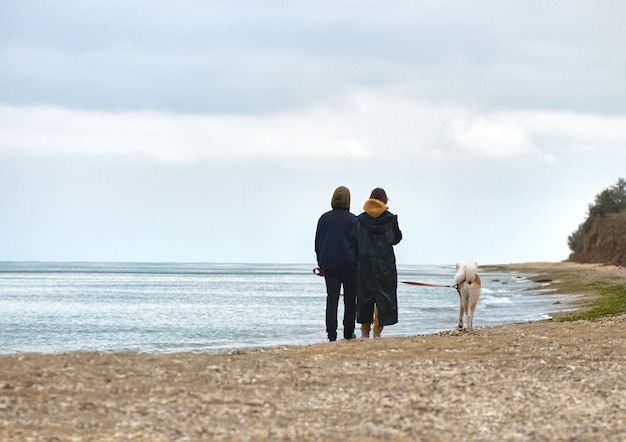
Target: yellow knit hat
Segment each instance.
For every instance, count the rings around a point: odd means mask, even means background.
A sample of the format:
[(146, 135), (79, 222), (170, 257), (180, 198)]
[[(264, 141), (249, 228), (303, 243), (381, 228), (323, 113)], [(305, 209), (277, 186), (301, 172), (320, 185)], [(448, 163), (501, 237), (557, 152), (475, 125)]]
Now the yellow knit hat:
[(331, 207), (334, 209), (343, 209), (350, 210), (350, 192), (348, 188), (344, 186), (340, 186), (335, 189), (331, 201)]

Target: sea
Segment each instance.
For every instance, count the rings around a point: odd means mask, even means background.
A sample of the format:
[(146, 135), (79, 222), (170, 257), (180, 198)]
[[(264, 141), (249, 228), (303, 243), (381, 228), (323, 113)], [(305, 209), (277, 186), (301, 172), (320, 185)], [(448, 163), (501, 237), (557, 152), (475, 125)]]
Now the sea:
[[(30, 352), (53, 354), (77, 351), (171, 353), (180, 352), (219, 353), (266, 347), (313, 344), (325, 341), (325, 285), (323, 277), (313, 274), (314, 264), (148, 263), (36, 262), (0, 262), (0, 354), (16, 354)], [(547, 319), (551, 313), (566, 308), (565, 296), (550, 293), (540, 284), (531, 281), (528, 275), (511, 272), (487, 272), (480, 269), (482, 290), (474, 318), (474, 328)], [(398, 282), (399, 323), (385, 328), (383, 336), (415, 336), (457, 329), (459, 302), (455, 288), (410, 285)], [(398, 265), (398, 280), (444, 285), (453, 285), (455, 265)], [(342, 336), (343, 305), (340, 300), (338, 336)]]

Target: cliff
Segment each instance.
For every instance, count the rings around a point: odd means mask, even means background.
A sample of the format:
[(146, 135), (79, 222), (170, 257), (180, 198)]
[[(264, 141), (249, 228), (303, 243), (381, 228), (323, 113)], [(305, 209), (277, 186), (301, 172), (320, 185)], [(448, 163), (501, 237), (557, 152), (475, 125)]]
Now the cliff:
[(626, 266), (626, 210), (619, 213), (595, 214), (589, 217), (581, 227), (582, 227), (576, 249), (569, 257), (569, 261), (581, 263), (597, 263)]

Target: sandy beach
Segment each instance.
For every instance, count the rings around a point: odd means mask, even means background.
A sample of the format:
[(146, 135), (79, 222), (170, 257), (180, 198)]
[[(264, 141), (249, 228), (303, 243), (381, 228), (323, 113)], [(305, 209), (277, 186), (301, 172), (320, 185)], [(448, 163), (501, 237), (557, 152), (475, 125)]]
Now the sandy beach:
[[(0, 356), (0, 441), (145, 441), (246, 440), (451, 441), (466, 440), (495, 441), (621, 441), (626, 440), (626, 315), (587, 321), (547, 321), (476, 328), (471, 332), (453, 330), (434, 335), (328, 342), (311, 345), (270, 348), (221, 354), (74, 353), (58, 355), (25, 354)], [(593, 294), (567, 290), (578, 282), (626, 281), (626, 270), (620, 267), (563, 263), (508, 264), (505, 269), (534, 274), (556, 293), (570, 293), (575, 304), (555, 306), (555, 311), (583, 308)]]

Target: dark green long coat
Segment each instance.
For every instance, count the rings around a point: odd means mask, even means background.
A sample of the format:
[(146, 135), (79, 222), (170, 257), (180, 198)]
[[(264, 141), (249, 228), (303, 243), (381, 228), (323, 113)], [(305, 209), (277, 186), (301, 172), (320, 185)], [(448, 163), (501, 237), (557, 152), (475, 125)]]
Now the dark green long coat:
[(402, 238), (402, 234), (399, 228), (397, 216), (389, 212), (384, 204), (377, 202), (378, 210), (368, 210), (368, 201), (364, 207), (366, 211), (358, 216), (351, 235), (351, 240), (357, 249), (358, 253), (357, 315), (357, 323), (373, 323), (374, 302), (378, 307), (379, 322), (381, 326), (392, 325), (398, 322), (397, 289), (397, 278), (396, 261), (393, 246), (399, 243)]

